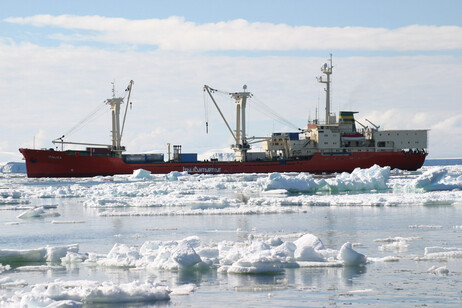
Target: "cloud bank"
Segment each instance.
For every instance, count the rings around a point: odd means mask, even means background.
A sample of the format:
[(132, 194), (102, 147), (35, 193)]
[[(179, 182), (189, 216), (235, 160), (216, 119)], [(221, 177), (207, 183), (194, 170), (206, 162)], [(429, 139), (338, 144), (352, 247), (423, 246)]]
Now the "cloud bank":
[(100, 16), (48, 15), (37, 15), (28, 17), (11, 17), (4, 19), (5, 22), (38, 27), (52, 27), (69, 30), (78, 30), (82, 32), (69, 34), (55, 33), (49, 37), (61, 41), (78, 41), (101, 42), (111, 44), (130, 44), (155, 46), (162, 50), (195, 51), (234, 50), (261, 51), (316, 50), (329, 50), (408, 51), (431, 51), (458, 50), (462, 49), (462, 27), (456, 26), (444, 26), (412, 25), (395, 29), (358, 27), (328, 27), (292, 26), (285, 24), (277, 24), (257, 22), (249, 22), (242, 19), (213, 23), (198, 24), (194, 22), (190, 22), (181, 17), (171, 17), (164, 19), (157, 19), (131, 20), (123, 18), (113, 18)]
[[(37, 15), (30, 17), (8, 18), (3, 21), (34, 28), (34, 36), (0, 37), (0, 90), (8, 100), (3, 107), (4, 121), (0, 121), (0, 162), (10, 160), (13, 155), (20, 160), (19, 147), (51, 147), (51, 140), (61, 136), (110, 95), (112, 80), (122, 92), (130, 79), (134, 79), (133, 108), (129, 115), (123, 143), (130, 152), (166, 151), (166, 143), (181, 144), (186, 151), (199, 153), (229, 147), (232, 138), (213, 106), (209, 107), (209, 134), (205, 134), (204, 101), (202, 88), (204, 84), (226, 91), (238, 91), (246, 83), (254, 97), (268, 105), (281, 116), (300, 127), (324, 108), (324, 88), (314, 78), (321, 74), (319, 68), (327, 58), (310, 56), (308, 51), (304, 57), (281, 53), (277, 56), (242, 53), (238, 56), (217, 53), (213, 55), (202, 51), (225, 50), (334, 50), (334, 70), (332, 92), (332, 111), (347, 110), (359, 111), (357, 120), (369, 119), (385, 129), (430, 129), (430, 152), (433, 157), (462, 157), (460, 128), (462, 61), (457, 54), (462, 45), (461, 27), (411, 26), (395, 29), (354, 27), (330, 28), (263, 23), (252, 23), (242, 20), (203, 24), (188, 22), (181, 18), (134, 20), (96, 16)], [(110, 115), (108, 110), (96, 122), (72, 135), (68, 141), (103, 143), (110, 141)], [(250, 101), (247, 120), (248, 133), (253, 136), (264, 136), (272, 132), (292, 130), (254, 112)], [(448, 52), (406, 56), (336, 57), (335, 50), (443, 50)], [(219, 99), (220, 106), (234, 127), (234, 102)], [(50, 47), (41, 40), (46, 34), (64, 43)], [(156, 48), (118, 48), (130, 44), (137, 46), (152, 46)], [(31, 30), (18, 25), (18, 32)], [(105, 47), (91, 42), (108, 43)]]

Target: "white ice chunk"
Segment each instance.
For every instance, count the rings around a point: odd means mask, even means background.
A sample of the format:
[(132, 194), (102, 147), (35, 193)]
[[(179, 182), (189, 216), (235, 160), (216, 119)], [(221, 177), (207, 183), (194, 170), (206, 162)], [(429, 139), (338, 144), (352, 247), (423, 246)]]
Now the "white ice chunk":
[(0, 165), (0, 172), (5, 173), (25, 173), (27, 172), (25, 163), (23, 162), (9, 162), (3, 165)]
[(61, 258), (65, 257), (69, 252), (73, 253), (77, 253), (80, 247), (76, 244), (72, 245), (64, 246), (47, 246), (46, 248), (46, 252), (47, 250), (45, 257), (47, 262), (57, 262), (61, 260)]
[(137, 248), (127, 246), (126, 244), (116, 243), (108, 254), (106, 258), (97, 261), (98, 265), (110, 267), (136, 267), (136, 262), (140, 259), (140, 255), (136, 249)]
[(190, 268), (201, 261), (200, 257), (193, 248), (188, 241), (182, 241), (175, 249), (172, 253), (172, 259), (182, 268)]
[[(29, 284), (24, 280), (14, 280), (10, 277), (1, 277), (0, 280), (0, 289), (10, 288), (14, 288), (23, 287), (27, 286)], [(1, 300), (0, 302), (1, 304)]]
[(170, 288), (172, 292), (169, 294), (172, 296), (184, 295), (188, 295), (194, 291), (196, 287), (195, 284), (187, 284), (183, 285)]
[(347, 242), (341, 248), (337, 256), (337, 259), (342, 260), (346, 266), (360, 266), (365, 265), (367, 260), (364, 254), (359, 253), (353, 249), (351, 243)]
[(389, 250), (405, 251), (407, 250), (409, 245), (408, 244), (406, 241), (394, 241), (394, 242), (387, 244), (382, 245), (377, 248), (382, 251)]
[(329, 191), (333, 193), (349, 191), (387, 190), (387, 183), (390, 176), (390, 167), (382, 167), (375, 165), (367, 169), (356, 168), (353, 172), (349, 173), (345, 172), (337, 175), (333, 178), (321, 179), (316, 179), (310, 174), (300, 173), (295, 176), (288, 174), (272, 173), (265, 178), (258, 179), (258, 184), (262, 187), (264, 191), (279, 190), (285, 190), (293, 192), (306, 192)]
[[(452, 170), (447, 167), (435, 167), (426, 171), (418, 177), (405, 185), (405, 191), (409, 192), (420, 191), (440, 191), (447, 190), (462, 189), (462, 177), (459, 172), (450, 171)], [(395, 190), (399, 191), (402, 190), (400, 186), (395, 186)]]
[(6, 264), (20, 264), (32, 262), (58, 262), (61, 258), (66, 256), (67, 252), (78, 252), (78, 245), (70, 245), (66, 246), (47, 246), (43, 248), (23, 250), (0, 249), (0, 262)]
[(151, 179), (151, 171), (146, 170), (142, 169), (137, 169), (133, 171), (132, 178), (135, 179)]
[(72, 301), (67, 304), (80, 304), (84, 303), (89, 304), (136, 303), (144, 303), (155, 302), (161, 300), (170, 300), (170, 290), (165, 286), (160, 285), (149, 280), (144, 282), (136, 281), (124, 284), (117, 284), (110, 281), (102, 282), (82, 280), (77, 281), (58, 281), (35, 285), (30, 292), (25, 292), (15, 295), (21, 298), (20, 303), (20, 307), (73, 307), (71, 306), (61, 306), (61, 303), (66, 304), (64, 301)]
[(424, 251), (426, 251), (424, 253), (425, 259), (430, 259), (451, 258), (462, 258), (462, 248), (454, 247), (441, 247), (436, 246), (432, 247), (426, 247)]
[(304, 173), (301, 173), (296, 176), (287, 175), (278, 173), (270, 173), (267, 178), (258, 180), (264, 191), (271, 190), (277, 190), (279, 194), (280, 190), (293, 191), (298, 191), (307, 192), (314, 191), (319, 188), (319, 184), (315, 181), (312, 175)]
[(38, 218), (49, 217), (55, 217), (60, 216), (60, 214), (56, 212), (50, 212), (46, 211), (47, 209), (43, 207), (34, 207), (36, 208), (29, 209), (17, 216), (18, 219)]
[(7, 271), (11, 269), (11, 266), (7, 264), (6, 266), (5, 264), (5, 266), (0, 263), (0, 273), (5, 272), (3, 271)]
[(435, 266), (431, 266), (427, 271), (429, 273), (439, 275), (448, 275), (449, 273), (449, 271), (446, 266), (439, 267)]
[(165, 176), (168, 181), (178, 181), (178, 178), (182, 176), (188, 175), (189, 174), (185, 171), (183, 172), (173, 171), (171, 172)]
[(321, 240), (316, 236), (308, 233), (302, 236), (293, 242), (297, 247), (298, 248), (300, 248), (308, 246), (313, 248), (314, 249), (318, 250), (325, 249), (325, 248)]

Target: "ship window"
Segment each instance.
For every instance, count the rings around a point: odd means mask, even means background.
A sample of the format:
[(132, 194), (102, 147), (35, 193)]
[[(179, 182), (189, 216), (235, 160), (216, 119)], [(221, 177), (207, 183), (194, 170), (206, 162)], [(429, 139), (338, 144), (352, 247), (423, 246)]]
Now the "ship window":
[(379, 147), (385, 147), (385, 142), (381, 141), (383, 142), (378, 142), (377, 145)]
[(323, 130), (319, 130), (318, 132), (321, 133), (323, 133)]
[(328, 142), (324, 142), (324, 144), (328, 144)]

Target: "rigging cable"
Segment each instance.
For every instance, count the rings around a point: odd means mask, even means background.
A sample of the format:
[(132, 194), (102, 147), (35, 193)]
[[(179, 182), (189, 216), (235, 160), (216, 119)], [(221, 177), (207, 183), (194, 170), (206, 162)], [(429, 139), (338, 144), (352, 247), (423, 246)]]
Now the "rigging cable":
[[(261, 113), (274, 120), (282, 124), (293, 128), (296, 130), (302, 130), (296, 125), (281, 116), (267, 105), (260, 100), (252, 94), (254, 104), (249, 104), (249, 105), (252, 109), (254, 108)], [(211, 88), (210, 89), (213, 93), (217, 93), (227, 95), (232, 95), (233, 93), (215, 89)], [(206, 127), (208, 130), (208, 117), (206, 120)]]
[(297, 130), (301, 129), (296, 125), (281, 116), (267, 105), (260, 100), (254, 95), (253, 97), (254, 99), (254, 104), (249, 104), (249, 106), (253, 107), (258, 110), (262, 113), (276, 121), (280, 123), (291, 127)]
[[(58, 139), (61, 139), (70, 135), (81, 129), (85, 124), (94, 119), (102, 115), (105, 112), (101, 112), (101, 110), (105, 107), (107, 101), (106, 99), (103, 103), (99, 105), (83, 119), (81, 121), (76, 124), (70, 129), (61, 137)], [(127, 93), (125, 92), (123, 97), (122, 99), (124, 100)]]
[(208, 119), (209, 121), (208, 114), (208, 102), (207, 97), (205, 91), (203, 91), (204, 107), (205, 120), (206, 128), (206, 134), (208, 134)]

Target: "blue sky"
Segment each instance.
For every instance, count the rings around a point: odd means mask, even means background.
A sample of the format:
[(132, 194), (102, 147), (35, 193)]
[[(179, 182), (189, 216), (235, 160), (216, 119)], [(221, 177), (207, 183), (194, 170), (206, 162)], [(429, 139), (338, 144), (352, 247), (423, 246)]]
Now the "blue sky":
[[(231, 91), (238, 90), (245, 82), (254, 94), (284, 117), (302, 127), (323, 100), (322, 86), (316, 83), (320, 67), (330, 53), (334, 54), (333, 110), (352, 109), (359, 111), (359, 118), (368, 118), (388, 129), (430, 129), (430, 156), (435, 157), (462, 157), (461, 113), (462, 51), (461, 1), (161, 1), (85, 1), (3, 1), (0, 12), (0, 94), (9, 101), (2, 104), (4, 113), (9, 115), (0, 125), (0, 161), (20, 160), (19, 147), (52, 147), (51, 141), (78, 122), (110, 94), (110, 83), (114, 81), (118, 88), (123, 89), (131, 78), (135, 80), (133, 113), (128, 120), (126, 144), (130, 151), (164, 151), (166, 142), (183, 144), (191, 153), (225, 149), (232, 142), (226, 128), (213, 109), (209, 110), (211, 132), (204, 136), (203, 84)], [(108, 115), (102, 115), (94, 126), (80, 132), (73, 141), (99, 142), (108, 138)], [(249, 111), (250, 135), (260, 135), (288, 128)], [(232, 103), (224, 101), (226, 105), (232, 119)]]
[(357, 26), (394, 28), (414, 24), (441, 25), (461, 25), (460, 14), (462, 10), (462, 2), (455, 0), (428, 1), (424, 0), (389, 0), (385, 1), (357, 0), (334, 0), (329, 2), (301, 0), (289, 0), (215, 1), (211, 0), (181, 1), (148, 1), (144, 0), (122, 1), (101, 0), (97, 1), (85, 0), (76, 1), (46, 0), (41, 1), (33, 0), (26, 1), (3, 1), (0, 16), (4, 18), (14, 16), (29, 16), (39, 14), (59, 15), (63, 14), (86, 15), (98, 15), (110, 17), (123, 17), (131, 19), (164, 18), (172, 16), (183, 16), (187, 19), (200, 23), (223, 21), (240, 18), (252, 21), (283, 23), (291, 25), (334, 26)]

